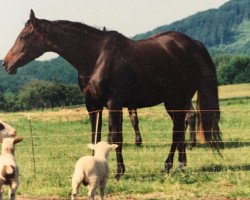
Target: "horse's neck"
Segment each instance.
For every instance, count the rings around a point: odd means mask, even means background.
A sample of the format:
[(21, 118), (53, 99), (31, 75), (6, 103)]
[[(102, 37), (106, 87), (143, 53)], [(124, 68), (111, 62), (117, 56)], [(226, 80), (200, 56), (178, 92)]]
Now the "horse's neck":
[(56, 37), (52, 37), (52, 39), (49, 39), (48, 44), (48, 48), (49, 50), (58, 54), (68, 61), (71, 64), (80, 72), (83, 74), (86, 73), (86, 77), (91, 72), (91, 68), (93, 68), (100, 53), (99, 54), (100, 49), (99, 47), (103, 40), (103, 36), (98, 34), (94, 35), (91, 33), (87, 33), (83, 36), (82, 37), (78, 37), (70, 36), (69, 34), (59, 33), (61, 34)]

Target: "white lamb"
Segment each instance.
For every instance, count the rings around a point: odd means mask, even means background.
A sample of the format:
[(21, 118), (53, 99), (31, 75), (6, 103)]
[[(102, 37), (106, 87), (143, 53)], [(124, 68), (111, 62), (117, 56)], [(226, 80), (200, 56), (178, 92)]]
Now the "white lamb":
[(16, 131), (13, 127), (6, 123), (0, 120), (0, 139), (8, 137), (15, 137), (16, 135)]
[(94, 199), (94, 195), (97, 188), (99, 185), (101, 200), (105, 199), (104, 198), (104, 193), (107, 181), (109, 170), (107, 159), (109, 154), (110, 149), (115, 149), (119, 146), (115, 144), (111, 144), (111, 145), (106, 142), (101, 141), (96, 144), (97, 145), (92, 144), (88, 144), (88, 148), (94, 150), (94, 156), (85, 156), (80, 158), (77, 162), (75, 166), (75, 170), (72, 179), (72, 191), (71, 200), (75, 200), (76, 196), (77, 196), (79, 187), (82, 182), (84, 186), (88, 186), (88, 194), (92, 200)]
[(3, 185), (9, 185), (10, 189), (9, 190), (9, 200), (15, 200), (16, 192), (17, 188), (19, 184), (19, 169), (15, 161), (14, 154), (15, 144), (20, 142), (24, 139), (21, 137), (16, 137), (14, 138), (6, 138), (2, 139), (2, 154), (0, 157), (0, 192), (1, 190), (0, 196), (0, 200), (2, 200), (3, 192), (3, 188), (2, 190)]

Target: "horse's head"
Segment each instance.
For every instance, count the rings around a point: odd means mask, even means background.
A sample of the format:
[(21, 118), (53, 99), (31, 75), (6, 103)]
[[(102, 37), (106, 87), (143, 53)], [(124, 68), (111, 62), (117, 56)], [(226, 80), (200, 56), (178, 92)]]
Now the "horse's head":
[(3, 61), (3, 65), (5, 69), (8, 73), (12, 74), (16, 73), (17, 69), (18, 68), (26, 64), (45, 53), (46, 51), (45, 39), (42, 34), (38, 31), (39, 29), (38, 25), (39, 23), (39, 19), (36, 19), (33, 10), (31, 10), (30, 15), (30, 19), (26, 22), (25, 26), (17, 38), (14, 44), (14, 45), (9, 51)]
[(13, 127), (8, 124), (3, 122), (4, 121), (0, 121), (0, 139), (10, 137), (15, 137), (16, 135), (16, 131)]

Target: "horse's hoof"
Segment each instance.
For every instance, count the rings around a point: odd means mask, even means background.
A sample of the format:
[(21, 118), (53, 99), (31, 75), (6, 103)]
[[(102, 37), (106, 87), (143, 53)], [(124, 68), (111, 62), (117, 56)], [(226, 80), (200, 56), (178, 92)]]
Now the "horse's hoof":
[(165, 163), (165, 171), (164, 169), (165, 173), (169, 174), (170, 173), (170, 169), (173, 167), (173, 163)]
[(142, 142), (135, 142), (135, 144), (137, 147), (141, 147), (142, 146)]
[(165, 175), (170, 173), (165, 170), (167, 169), (164, 169), (160, 171), (161, 173), (161, 174)]
[(188, 145), (188, 149), (191, 150), (196, 147), (197, 147), (197, 142), (192, 142)]
[(123, 165), (118, 168), (120, 170), (117, 170), (115, 177), (115, 178), (118, 182), (123, 174), (124, 176), (125, 170), (125, 166)]
[(122, 175), (123, 174), (117, 173), (114, 178), (118, 181), (119, 181)]
[(178, 169), (182, 171), (185, 171), (186, 167), (186, 163), (179, 163)]
[(135, 145), (140, 147), (142, 145), (142, 141), (141, 137), (136, 137), (135, 140)]

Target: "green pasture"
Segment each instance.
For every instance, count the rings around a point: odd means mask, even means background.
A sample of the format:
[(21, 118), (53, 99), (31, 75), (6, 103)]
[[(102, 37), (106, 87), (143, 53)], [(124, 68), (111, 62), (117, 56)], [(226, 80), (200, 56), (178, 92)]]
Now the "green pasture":
[[(161, 174), (170, 146), (172, 135), (172, 124), (170, 118), (165, 111), (163, 105), (138, 110), (141, 132), (143, 140), (143, 147), (134, 146), (134, 134), (129, 119), (127, 109), (123, 110), (124, 120), (123, 126), (124, 146), (123, 150), (126, 172), (118, 183), (113, 177), (116, 169), (115, 152), (111, 152), (109, 160), (110, 168), (110, 177), (106, 191), (108, 196), (127, 197), (133, 199), (188, 199), (239, 198), (250, 199), (250, 97), (250, 84), (244, 84), (240, 86), (226, 86), (227, 93), (220, 87), (220, 97), (221, 117), (220, 126), (225, 144), (225, 148), (222, 152), (223, 158), (216, 154), (210, 149), (200, 144), (195, 149), (187, 151), (188, 165), (184, 170), (179, 170), (176, 156), (173, 171), (168, 175)], [(54, 111), (49, 110), (43, 112), (37, 111), (17, 113), (0, 113), (0, 118), (9, 123), (17, 129), (18, 135), (24, 136), (24, 141), (16, 146), (16, 159), (20, 167), (20, 186), (18, 190), (18, 196), (57, 196), (68, 198), (71, 191), (71, 182), (70, 178), (73, 172), (75, 162), (83, 155), (88, 155), (92, 153), (85, 145), (91, 141), (90, 124), (86, 109), (81, 107), (72, 109), (58, 109)], [(107, 140), (107, 112), (105, 109), (104, 113), (103, 132), (102, 136), (103, 140)], [(240, 94), (241, 87), (245, 92), (243, 96), (230, 96), (230, 92), (235, 90)], [(35, 161), (35, 170), (33, 160), (32, 151), (31, 128), (33, 136)], [(87, 196), (87, 188), (80, 187), (80, 196)], [(31, 120), (29, 124), (28, 115)]]

